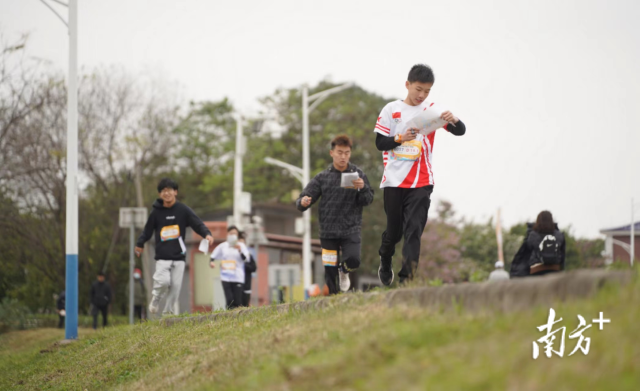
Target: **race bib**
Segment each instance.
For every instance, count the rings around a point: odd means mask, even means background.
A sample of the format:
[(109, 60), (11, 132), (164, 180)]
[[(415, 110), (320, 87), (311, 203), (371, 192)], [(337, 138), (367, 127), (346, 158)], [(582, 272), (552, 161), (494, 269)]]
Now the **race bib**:
[(221, 263), (221, 276), (226, 278), (233, 279), (236, 277), (236, 261), (234, 260), (222, 260)]
[(161, 241), (165, 241), (178, 239), (180, 236), (180, 229), (178, 225), (174, 225), (170, 226), (167, 226), (163, 227), (160, 233)]
[(326, 266), (330, 266), (334, 267), (337, 266), (337, 250), (332, 250), (322, 249), (322, 257), (323, 265)]
[(407, 141), (392, 150), (390, 158), (394, 160), (415, 161), (420, 157), (422, 150), (422, 145), (421, 141), (415, 140), (410, 140), (412, 141)]
[(221, 263), (222, 270), (231, 271), (235, 271), (236, 269), (236, 261), (234, 260), (222, 260)]

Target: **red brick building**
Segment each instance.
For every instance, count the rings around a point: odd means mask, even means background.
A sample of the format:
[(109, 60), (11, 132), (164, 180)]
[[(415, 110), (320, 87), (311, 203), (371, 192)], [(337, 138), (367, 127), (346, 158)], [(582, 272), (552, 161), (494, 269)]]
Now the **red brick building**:
[[(631, 225), (628, 225), (620, 227), (600, 230), (600, 233), (606, 235), (605, 242), (605, 261), (608, 265), (613, 262), (621, 262), (630, 263), (630, 253), (629, 253), (631, 237)], [(634, 223), (634, 263), (638, 262), (640, 255), (640, 221)]]

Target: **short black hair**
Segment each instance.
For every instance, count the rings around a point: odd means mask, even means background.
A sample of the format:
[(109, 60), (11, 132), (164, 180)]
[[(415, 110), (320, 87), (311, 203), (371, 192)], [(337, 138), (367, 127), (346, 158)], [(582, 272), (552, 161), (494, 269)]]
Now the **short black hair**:
[(230, 232), (232, 230), (236, 230), (240, 234), (241, 231), (239, 230), (237, 226), (233, 225), (232, 225), (227, 228), (227, 232)]
[(428, 83), (434, 83), (435, 77), (432, 69), (428, 65), (422, 64), (415, 64), (411, 69), (408, 75), (408, 79), (407, 80), (411, 83), (415, 82)]
[(331, 142), (331, 150), (332, 150), (337, 146), (343, 146), (348, 147), (351, 149), (353, 148), (351, 139), (347, 135), (343, 134), (335, 137)]
[(104, 273), (101, 271), (100, 270), (97, 274), (98, 278), (100, 276), (105, 277), (105, 273)]
[(158, 193), (161, 193), (163, 189), (167, 188), (171, 188), (175, 190), (178, 190), (178, 186), (177, 182), (176, 182), (170, 178), (162, 178), (159, 182), (157, 186)]

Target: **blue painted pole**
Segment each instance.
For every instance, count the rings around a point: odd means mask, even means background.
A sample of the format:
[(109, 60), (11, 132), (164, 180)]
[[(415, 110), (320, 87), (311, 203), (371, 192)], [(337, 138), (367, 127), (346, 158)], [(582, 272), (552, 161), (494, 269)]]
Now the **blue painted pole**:
[(65, 309), (66, 313), (65, 322), (65, 339), (78, 339), (78, 258), (77, 254), (66, 254), (66, 300)]
[(69, 71), (67, 89), (67, 153), (66, 160), (67, 166), (66, 189), (66, 242), (65, 246), (66, 258), (66, 306), (65, 339), (78, 339), (78, 333), (78, 219), (78, 133), (77, 70), (77, 20), (78, 0), (69, 0), (68, 5), (69, 59)]

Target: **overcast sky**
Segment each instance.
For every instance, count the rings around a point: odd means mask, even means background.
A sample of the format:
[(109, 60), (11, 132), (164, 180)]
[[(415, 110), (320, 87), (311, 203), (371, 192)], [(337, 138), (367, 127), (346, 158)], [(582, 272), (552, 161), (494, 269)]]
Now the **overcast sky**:
[[(329, 1), (97, 0), (79, 0), (79, 66), (87, 68), (103, 65), (119, 65), (132, 72), (149, 72), (181, 85), (185, 99), (214, 100), (228, 96), (239, 107), (251, 112), (259, 109), (257, 98), (271, 93), (278, 87), (294, 87), (306, 82), (312, 84), (328, 76), (335, 82), (350, 81), (390, 99), (404, 98), (406, 74), (414, 62), (432, 65), (437, 79), (429, 99), (449, 108), (467, 124), (467, 134), (460, 138), (439, 132), (434, 147), (435, 199), (449, 199), (460, 214), (483, 222), (501, 206), (505, 226), (532, 219), (543, 209), (549, 209), (563, 228), (570, 224), (577, 235), (596, 238), (600, 229), (630, 223), (630, 197), (638, 200), (636, 219), (640, 221), (640, 22), (640, 0), (438, 1)], [(68, 44), (65, 26), (38, 0), (0, 0), (0, 29), (8, 40), (24, 32), (30, 32), (29, 54), (49, 60), (66, 73)], [(376, 114), (382, 107), (370, 107)]]

